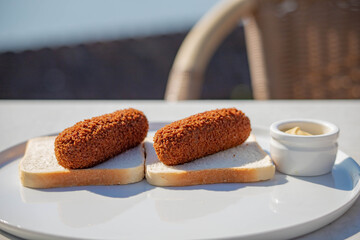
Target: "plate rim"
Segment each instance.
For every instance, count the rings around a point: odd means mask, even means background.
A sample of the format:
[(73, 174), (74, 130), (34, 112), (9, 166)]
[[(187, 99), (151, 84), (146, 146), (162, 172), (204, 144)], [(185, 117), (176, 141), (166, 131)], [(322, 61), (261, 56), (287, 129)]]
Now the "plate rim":
[[(298, 227), (302, 228), (313, 223), (322, 222), (321, 226), (315, 226), (312, 230), (308, 230), (299, 234), (290, 237), (295, 237), (303, 235), (319, 229), (327, 224), (332, 222), (347, 212), (356, 201), (360, 194), (360, 181), (358, 181), (350, 191), (354, 194), (343, 204), (337, 208), (330, 211), (323, 215), (308, 221), (303, 222), (284, 227), (279, 227), (271, 230), (263, 231), (256, 233), (250, 233), (246, 235), (236, 235), (228, 237), (224, 236), (224, 239), (243, 238), (248, 239), (261, 237), (262, 236), (269, 237), (268, 234), (277, 234), (278, 237), (289, 237), (288, 235), (284, 235), (284, 231)], [(83, 239), (75, 236), (70, 237), (63, 235), (45, 233), (20, 226), (17, 226), (9, 223), (0, 216), (0, 229), (17, 237), (23, 237), (31, 239), (46, 239), (50, 237), (53, 239)], [(21, 151), (22, 148), (25, 151), (27, 140), (0, 151), (0, 172), (4, 166), (14, 161), (19, 161), (24, 154), (18, 153), (12, 156), (11, 151)], [(260, 126), (253, 126), (253, 131), (257, 132), (260, 131), (265, 131), (266, 127)], [(350, 156), (339, 149), (338, 152), (346, 157), (352, 159), (357, 166), (360, 165)], [(42, 136), (51, 136), (56, 135), (59, 133), (53, 133)], [(347, 158), (343, 158), (340, 162), (342, 162)], [(277, 171), (276, 171), (276, 174), (283, 174)], [(350, 173), (346, 171), (348, 175)]]

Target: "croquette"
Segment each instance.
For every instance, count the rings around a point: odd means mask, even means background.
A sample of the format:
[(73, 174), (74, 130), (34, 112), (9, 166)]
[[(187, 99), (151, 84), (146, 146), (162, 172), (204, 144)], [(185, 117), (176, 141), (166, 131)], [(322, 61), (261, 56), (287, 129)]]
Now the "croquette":
[(155, 133), (154, 138), (154, 147), (159, 160), (166, 165), (176, 165), (186, 163), (205, 156), (234, 147), (243, 143), (249, 137), (251, 130), (251, 126), (249, 118), (241, 111), (234, 108), (228, 108), (226, 109), (219, 109), (200, 113), (172, 123), (162, 128)]
[(147, 134), (149, 126), (147, 118), (141, 111), (130, 108), (99, 116), (76, 123), (74, 126), (66, 129), (57, 136), (55, 142), (55, 155), (60, 165), (66, 168), (73, 169), (78, 169), (92, 167), (109, 159), (125, 151), (138, 145), (143, 141)]

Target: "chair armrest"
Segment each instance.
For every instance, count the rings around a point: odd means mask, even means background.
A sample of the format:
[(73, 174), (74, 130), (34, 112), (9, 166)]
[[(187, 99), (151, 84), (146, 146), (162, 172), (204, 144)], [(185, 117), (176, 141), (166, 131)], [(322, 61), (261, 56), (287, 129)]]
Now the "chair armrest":
[(240, 19), (250, 15), (255, 8), (257, 0), (229, 0), (222, 1), (207, 13), (191, 30), (186, 37), (177, 54), (170, 72), (165, 94), (165, 100), (172, 101), (191, 99), (196, 99), (200, 98), (204, 73), (209, 62), (215, 51), (224, 39), (238, 24)]

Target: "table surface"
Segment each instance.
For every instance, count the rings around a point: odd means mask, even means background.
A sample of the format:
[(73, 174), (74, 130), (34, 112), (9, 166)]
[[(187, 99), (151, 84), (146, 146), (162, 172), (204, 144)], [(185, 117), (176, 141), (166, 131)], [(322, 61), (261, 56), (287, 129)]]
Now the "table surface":
[[(202, 111), (226, 107), (235, 107), (245, 112), (251, 120), (251, 126), (268, 127), (275, 121), (291, 118), (311, 118), (329, 121), (340, 127), (339, 148), (355, 160), (360, 166), (360, 100), (281, 100), (259, 101), (246, 100), (218, 101), (209, 100), (177, 102), (167, 102), (158, 100), (136, 101), (131, 100), (127, 101), (69, 100), (24, 101), (20, 100), (0, 100), (0, 151), (34, 137), (60, 132), (65, 128), (71, 126), (76, 122), (84, 119), (125, 108), (132, 107), (143, 111), (150, 122), (165, 122), (177, 120)], [(312, 233), (302, 236), (296, 239), (360, 239), (360, 199), (341, 217), (332, 223)], [(19, 239), (9, 234), (0, 231), (0, 239)]]

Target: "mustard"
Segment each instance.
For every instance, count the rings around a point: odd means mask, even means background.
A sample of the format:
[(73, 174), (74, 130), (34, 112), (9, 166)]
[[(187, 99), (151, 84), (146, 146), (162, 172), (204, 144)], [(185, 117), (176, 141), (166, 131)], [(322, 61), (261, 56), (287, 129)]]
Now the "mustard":
[(295, 127), (290, 129), (284, 132), (286, 133), (296, 135), (303, 135), (308, 136), (313, 135), (309, 133), (300, 129), (300, 127)]

